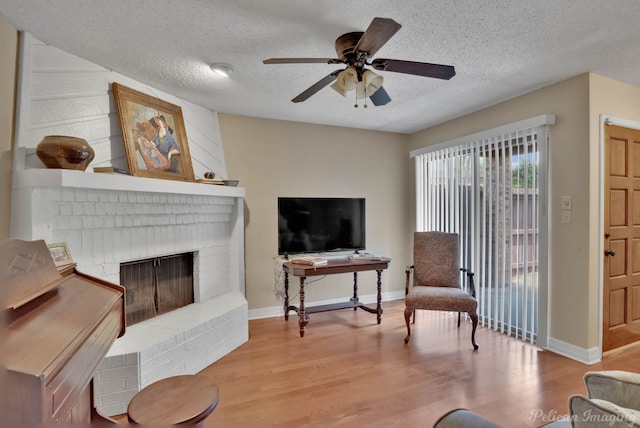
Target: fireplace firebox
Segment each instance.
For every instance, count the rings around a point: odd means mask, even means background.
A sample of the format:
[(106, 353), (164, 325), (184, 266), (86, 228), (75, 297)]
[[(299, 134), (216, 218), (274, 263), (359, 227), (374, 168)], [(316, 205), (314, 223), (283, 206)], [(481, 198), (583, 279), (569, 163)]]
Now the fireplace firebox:
[(190, 304), (194, 303), (193, 280), (193, 252), (122, 263), (120, 267), (120, 284), (124, 286), (126, 290), (125, 307), (127, 326), (132, 325)]

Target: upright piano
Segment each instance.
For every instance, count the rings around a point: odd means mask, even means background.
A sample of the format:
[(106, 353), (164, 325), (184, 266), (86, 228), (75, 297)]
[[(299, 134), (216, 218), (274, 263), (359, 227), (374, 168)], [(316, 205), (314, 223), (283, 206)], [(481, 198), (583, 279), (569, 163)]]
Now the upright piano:
[(60, 423), (73, 423), (90, 424), (95, 417), (91, 381), (95, 370), (115, 340), (125, 333), (124, 288), (77, 271), (74, 267), (58, 271), (45, 241), (25, 241), (8, 239), (0, 247), (0, 297), (2, 321), (0, 360), (1, 365), (0, 380), (0, 419), (10, 426), (39, 426)]

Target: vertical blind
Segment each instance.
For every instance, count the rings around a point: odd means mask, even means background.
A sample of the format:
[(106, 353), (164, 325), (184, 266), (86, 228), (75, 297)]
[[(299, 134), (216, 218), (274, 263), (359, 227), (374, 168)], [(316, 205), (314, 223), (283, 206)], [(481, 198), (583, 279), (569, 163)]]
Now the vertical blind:
[(456, 144), (423, 149), (415, 155), (416, 183), (417, 231), (457, 232), (460, 236), (461, 266), (470, 268), (475, 274), (476, 294), (481, 325), (533, 342), (537, 340), (539, 315), (546, 316), (546, 303), (539, 309), (540, 272), (546, 273), (546, 248), (541, 248), (541, 244), (546, 245), (546, 219), (541, 228), (541, 218), (547, 219), (543, 209), (546, 205), (546, 158), (548, 138), (546, 125), (498, 131), (493, 135), (485, 133), (479, 138), (469, 138)]

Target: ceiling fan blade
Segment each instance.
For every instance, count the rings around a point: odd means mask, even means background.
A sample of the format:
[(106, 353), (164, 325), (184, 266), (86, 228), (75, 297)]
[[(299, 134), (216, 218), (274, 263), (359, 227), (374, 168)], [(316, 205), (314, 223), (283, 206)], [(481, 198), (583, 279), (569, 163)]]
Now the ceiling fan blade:
[(345, 62), (339, 59), (329, 58), (271, 58), (269, 59), (263, 60), (263, 64), (292, 64), (313, 63), (317, 63), (334, 64), (343, 63)]
[(371, 56), (375, 54), (402, 26), (392, 19), (375, 17), (356, 45), (355, 50), (367, 52)]
[(395, 72), (423, 76), (448, 80), (456, 75), (454, 66), (418, 62), (389, 59), (376, 59), (371, 62), (371, 66), (377, 70)]
[(301, 93), (291, 101), (295, 103), (301, 102), (306, 100), (319, 91), (336, 80), (337, 76), (342, 70), (336, 70), (323, 78)]
[(381, 86), (378, 90), (369, 97), (373, 104), (376, 106), (386, 105), (387, 103), (391, 101), (390, 97), (384, 88), (384, 87)]

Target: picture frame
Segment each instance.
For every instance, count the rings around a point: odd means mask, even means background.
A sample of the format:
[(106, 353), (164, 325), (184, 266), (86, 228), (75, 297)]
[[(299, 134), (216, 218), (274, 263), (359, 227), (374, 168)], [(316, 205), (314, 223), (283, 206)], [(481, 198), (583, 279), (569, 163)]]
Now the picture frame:
[(65, 242), (56, 243), (48, 244), (49, 251), (56, 267), (64, 266), (69, 265), (75, 263), (72, 258), (69, 250)]
[(116, 107), (121, 127), (124, 147), (130, 172), (132, 176), (188, 181), (195, 181), (181, 107), (117, 83), (113, 81), (112, 88)]

